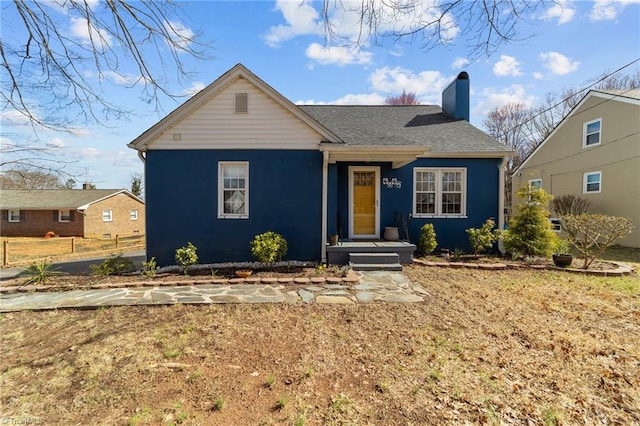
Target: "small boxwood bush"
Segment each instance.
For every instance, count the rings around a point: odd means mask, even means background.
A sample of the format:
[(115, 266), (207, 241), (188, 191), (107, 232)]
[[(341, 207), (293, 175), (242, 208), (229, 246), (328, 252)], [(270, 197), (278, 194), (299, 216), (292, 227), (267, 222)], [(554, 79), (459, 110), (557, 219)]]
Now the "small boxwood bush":
[(287, 240), (281, 235), (273, 231), (269, 231), (262, 234), (256, 235), (251, 243), (251, 248), (252, 254), (259, 262), (267, 264), (272, 264), (276, 262), (281, 261), (286, 254), (288, 249)]

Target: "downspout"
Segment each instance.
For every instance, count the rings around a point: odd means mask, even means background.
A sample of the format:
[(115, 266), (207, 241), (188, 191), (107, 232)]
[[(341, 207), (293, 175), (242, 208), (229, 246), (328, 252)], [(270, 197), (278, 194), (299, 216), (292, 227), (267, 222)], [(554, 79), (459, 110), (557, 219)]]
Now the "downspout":
[(321, 232), (321, 262), (326, 264), (327, 258), (327, 251), (326, 247), (327, 243), (327, 223), (328, 211), (327, 213), (328, 205), (328, 170), (329, 152), (325, 150), (323, 153), (322, 184), (322, 211), (321, 215), (322, 219)]
[(145, 154), (144, 156), (145, 152), (146, 151), (138, 151), (138, 156), (140, 160), (144, 163), (145, 163), (146, 159)]
[[(504, 156), (501, 163), (499, 167), (499, 189), (498, 212), (498, 229), (503, 231), (505, 223), (504, 213), (505, 201), (505, 175), (506, 167), (510, 157), (508, 156)], [(498, 250), (504, 255), (505, 251), (502, 237), (498, 242)]]

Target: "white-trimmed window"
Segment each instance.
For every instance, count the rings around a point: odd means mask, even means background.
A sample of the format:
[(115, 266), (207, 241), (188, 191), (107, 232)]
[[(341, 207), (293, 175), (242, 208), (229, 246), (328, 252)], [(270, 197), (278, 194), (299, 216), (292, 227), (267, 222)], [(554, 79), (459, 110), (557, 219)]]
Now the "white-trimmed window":
[(414, 210), (413, 215), (416, 217), (434, 217), (438, 216), (449, 217), (460, 217), (466, 215), (466, 169), (462, 168), (414, 168)]
[(542, 187), (542, 179), (533, 179), (528, 181), (530, 190), (531, 189), (541, 189)]
[(103, 210), (102, 216), (103, 220), (103, 222), (110, 222), (114, 219), (113, 218), (112, 210)]
[(130, 220), (134, 221), (138, 220), (138, 210), (136, 209), (130, 211)]
[(585, 122), (583, 126), (583, 147), (586, 147), (598, 145), (601, 143), (601, 131), (602, 119), (597, 119), (587, 122)]
[(587, 172), (583, 174), (583, 193), (601, 193), (601, 181), (602, 179), (600, 170), (596, 172)]
[(249, 198), (248, 194), (249, 188), (249, 162), (220, 162), (218, 173), (218, 218), (246, 219), (249, 215)]
[(549, 220), (551, 224), (552, 228), (553, 231), (558, 233), (562, 231), (561, 222), (559, 218), (550, 218)]
[(71, 220), (71, 211), (69, 210), (59, 210), (58, 213), (58, 221), (64, 223), (70, 222)]
[(8, 210), (8, 214), (7, 216), (8, 222), (20, 222), (21, 220), (20, 214), (20, 210)]

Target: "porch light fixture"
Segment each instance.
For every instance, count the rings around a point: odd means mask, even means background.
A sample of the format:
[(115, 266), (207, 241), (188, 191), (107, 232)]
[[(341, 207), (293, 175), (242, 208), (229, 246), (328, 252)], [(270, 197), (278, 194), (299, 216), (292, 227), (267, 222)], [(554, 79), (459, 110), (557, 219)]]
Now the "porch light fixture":
[(395, 177), (390, 179), (386, 177), (382, 179), (382, 183), (388, 188), (401, 188), (402, 182), (396, 178)]

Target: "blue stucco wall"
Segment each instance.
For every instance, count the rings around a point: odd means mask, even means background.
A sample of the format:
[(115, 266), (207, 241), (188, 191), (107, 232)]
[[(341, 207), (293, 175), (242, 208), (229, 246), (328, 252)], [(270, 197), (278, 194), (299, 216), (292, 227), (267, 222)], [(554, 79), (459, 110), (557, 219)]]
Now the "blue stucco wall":
[(438, 248), (459, 248), (468, 252), (471, 248), (465, 230), (471, 227), (480, 227), (486, 219), (492, 217), (497, 221), (498, 216), (499, 182), (499, 167), (502, 159), (420, 159), (399, 169), (392, 169), (390, 163), (365, 163), (339, 164), (337, 172), (338, 190), (334, 193), (337, 198), (335, 204), (337, 211), (329, 211), (329, 218), (335, 217), (339, 213), (342, 219), (343, 237), (349, 236), (348, 223), (348, 165), (357, 165), (380, 166), (380, 179), (395, 178), (402, 182), (401, 188), (391, 188), (381, 185), (380, 192), (380, 233), (383, 234), (385, 226), (398, 226), (398, 217), (411, 215), (413, 208), (413, 168), (418, 167), (445, 167), (466, 168), (467, 172), (467, 218), (412, 218), (407, 224), (412, 243), (417, 243), (420, 229), (425, 223), (433, 223), (437, 234)]
[[(229, 261), (252, 261), (250, 243), (255, 235), (268, 231), (278, 232), (287, 239), (289, 248), (286, 258), (298, 260), (319, 260), (321, 255), (322, 155), (319, 151), (231, 150), (198, 150), (188, 151), (168, 150), (164, 151), (148, 151), (145, 165), (145, 188), (147, 239), (147, 258), (155, 257), (159, 265), (175, 265), (175, 250), (191, 241), (198, 249), (199, 263), (207, 263)], [(218, 161), (249, 161), (249, 219), (218, 219)]]

